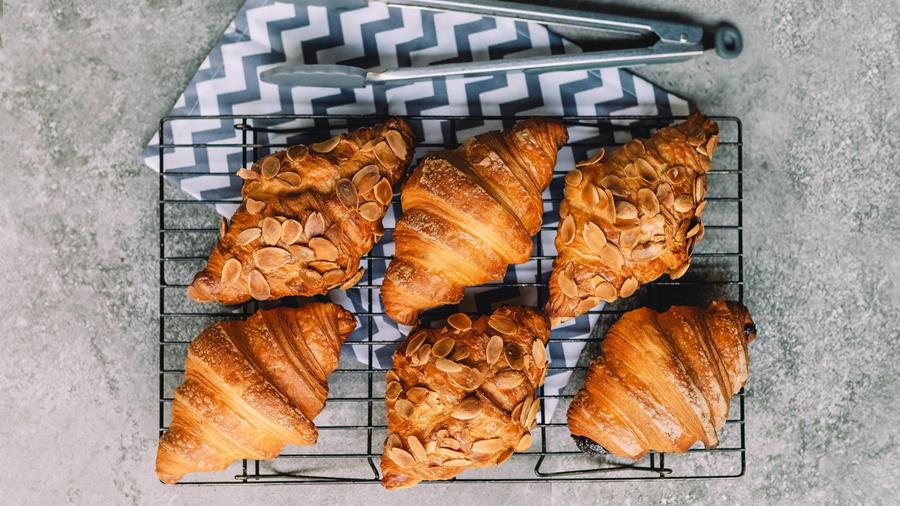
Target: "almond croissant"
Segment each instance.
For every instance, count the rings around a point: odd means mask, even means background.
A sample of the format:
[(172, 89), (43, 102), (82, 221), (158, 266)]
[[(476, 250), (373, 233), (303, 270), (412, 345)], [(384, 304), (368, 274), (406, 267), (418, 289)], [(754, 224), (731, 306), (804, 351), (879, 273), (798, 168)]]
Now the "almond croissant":
[(516, 451), (525, 451), (531, 444), (530, 429), (534, 426), (540, 403), (534, 394), (546, 377), (548, 364), (545, 346), (550, 334), (549, 322), (543, 314), (534, 309), (522, 307), (503, 307), (474, 321), (460, 312), (448, 318), (448, 325), (440, 329), (422, 329), (412, 334), (394, 354), (394, 366), (387, 374), (386, 398), (389, 435), (384, 445), (384, 454), (381, 462), (382, 484), (389, 489), (410, 487), (423, 480), (446, 480), (471, 467), (487, 467), (502, 464)]
[(461, 301), (465, 287), (502, 279), (509, 265), (527, 262), (532, 249), (532, 236), (541, 228), (543, 208), (541, 194), (550, 182), (558, 150), (568, 139), (565, 126), (557, 120), (529, 119), (517, 123), (511, 130), (484, 133), (469, 139), (458, 148), (431, 153), (415, 168), (400, 194), (404, 212), (393, 233), (397, 251), (387, 270), (381, 291), (387, 314), (398, 323), (413, 325), (423, 310)]
[(155, 470), (164, 483), (173, 484), (190, 472), (223, 470), (236, 459), (273, 459), (285, 444), (310, 445), (316, 443), (317, 431), (312, 421), (323, 408), (328, 391), (327, 377), (337, 367), (341, 345), (356, 327), (356, 321), (351, 313), (332, 303), (311, 303), (299, 308), (282, 308), (259, 311), (245, 321), (223, 321), (208, 327), (189, 346), (183, 383), (176, 389), (170, 428), (160, 439)]
[(560, 224), (555, 243), (558, 254), (553, 266), (546, 309), (554, 324), (583, 314), (602, 300), (609, 302), (632, 295), (640, 285), (649, 283), (667, 272), (673, 280), (684, 274), (690, 263), (690, 255), (694, 244), (702, 238), (704, 231), (700, 218), (705, 207), (707, 187), (706, 174), (718, 141), (718, 125), (697, 111), (684, 122), (661, 130), (648, 139), (635, 139), (604, 157), (604, 149), (566, 175), (565, 197), (560, 207)]
[(626, 313), (607, 332), (601, 344), (602, 352), (589, 367), (584, 388), (577, 393), (568, 410), (568, 427), (582, 449), (591, 448), (593, 442), (617, 456), (638, 460), (649, 451), (668, 452), (684, 452), (700, 439), (707, 448), (718, 446), (717, 431), (725, 424), (732, 396), (745, 385), (748, 375), (748, 345), (756, 336), (756, 328), (746, 307), (737, 302), (717, 301), (704, 308), (687, 306), (673, 307), (661, 314), (644, 307)]
[(297, 145), (265, 157), (250, 170), (242, 169), (237, 174), (245, 179), (242, 191), (243, 201), (211, 253), (206, 268), (197, 275), (188, 289), (188, 296), (199, 302), (217, 301), (224, 304), (238, 304), (254, 298), (260, 300), (321, 294), (337, 286), (350, 287), (362, 277), (363, 269), (359, 267), (360, 260), (383, 234), (381, 222), (393, 195), (393, 186), (405, 172), (413, 155), (413, 135), (406, 121), (395, 118), (376, 128), (361, 128), (309, 146)]

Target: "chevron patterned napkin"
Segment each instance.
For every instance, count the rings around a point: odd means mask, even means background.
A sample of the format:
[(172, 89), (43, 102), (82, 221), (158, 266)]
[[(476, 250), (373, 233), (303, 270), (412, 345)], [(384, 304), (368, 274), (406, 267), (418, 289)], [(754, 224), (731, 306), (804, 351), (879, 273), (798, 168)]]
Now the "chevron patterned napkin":
[[(541, 25), (500, 18), (490, 18), (467, 14), (389, 7), (376, 1), (355, 9), (295, 5), (267, 0), (247, 0), (195, 74), (170, 114), (188, 116), (282, 114), (503, 115), (684, 115), (690, 111), (687, 102), (625, 70), (569, 71), (535, 74), (515, 73), (466, 78), (439, 78), (427, 81), (349, 89), (314, 87), (281, 88), (259, 81), (260, 72), (286, 62), (339, 63), (368, 68), (385, 68), (581, 52), (580, 48)], [(167, 148), (164, 154), (167, 177), (188, 194), (198, 199), (239, 200), (241, 180), (233, 175), (242, 164), (241, 147)], [(565, 386), (572, 372), (555, 369), (576, 364), (585, 342), (581, 338), (588, 337), (597, 315), (584, 315), (554, 330), (549, 356), (551, 369), (543, 393), (554, 396)], [(434, 321), (460, 310), (485, 314), (501, 304), (538, 305), (537, 287), (488, 285), (468, 290), (462, 304), (431, 312)], [(241, 134), (231, 120), (211, 119), (165, 123), (165, 140), (178, 144), (241, 144)], [(399, 342), (409, 330), (382, 316), (360, 316), (361, 325), (349, 340), (368, 341), (370, 329), (374, 341)], [(444, 143), (504, 126), (492, 121), (467, 121), (453, 130), (414, 123), (414, 129), (426, 140)], [(380, 297), (369, 297), (371, 290), (356, 288), (343, 292), (335, 289), (330, 296), (334, 301), (358, 313), (380, 313)], [(504, 282), (527, 284), (549, 279), (550, 261), (511, 266)], [(394, 344), (350, 345), (359, 361), (389, 368)], [(561, 197), (564, 185), (559, 174), (545, 193), (544, 226), (555, 226), (559, 214), (549, 199)], [(535, 238), (536, 251), (553, 256), (555, 230), (545, 230)], [(560, 152), (557, 169), (564, 170), (589, 153), (568, 147)], [(304, 138), (276, 132), (261, 133), (260, 143), (303, 143)], [(159, 171), (159, 136), (153, 138), (143, 153), (146, 164)], [(387, 262), (374, 259), (369, 269), (372, 281), (380, 285)], [(394, 244), (388, 233), (372, 251), (379, 256), (393, 254)], [(595, 137), (597, 133), (570, 128), (571, 142)], [(547, 422), (554, 411), (558, 400), (549, 396), (543, 406)], [(385, 216), (385, 227), (392, 227), (400, 211), (398, 203)], [(218, 211), (228, 218), (238, 204), (217, 204)], [(325, 123), (310, 121), (304, 125), (329, 129)], [(296, 120), (285, 125), (270, 121), (267, 126), (299, 126)], [(627, 141), (616, 132), (616, 142)]]

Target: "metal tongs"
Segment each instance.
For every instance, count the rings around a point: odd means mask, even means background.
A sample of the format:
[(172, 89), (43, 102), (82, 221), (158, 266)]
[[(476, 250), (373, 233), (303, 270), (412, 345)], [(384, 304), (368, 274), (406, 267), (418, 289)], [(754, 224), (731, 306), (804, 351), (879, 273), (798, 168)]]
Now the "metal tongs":
[[(499, 17), (576, 29), (597, 29), (632, 36), (636, 35), (653, 44), (643, 47), (587, 52), (583, 53), (432, 65), (423, 67), (410, 67), (371, 71), (355, 66), (332, 64), (288, 64), (264, 71), (260, 76), (264, 82), (286, 86), (319, 86), (345, 88), (355, 88), (373, 84), (432, 79), (436, 77), (457, 76), (476, 76), (510, 71), (543, 72), (566, 70), (586, 70), (613, 67), (631, 67), (650, 64), (681, 62), (702, 54), (704, 50), (714, 48), (720, 57), (728, 59), (738, 57), (742, 48), (741, 32), (729, 25), (722, 25), (712, 34), (705, 34), (703, 27), (698, 25), (598, 13), (589, 11), (531, 5), (495, 0), (479, 0), (475, 2), (460, 0), (382, 0), (390, 6), (468, 13), (490, 17)], [(295, 4), (359, 7), (367, 3), (362, 0), (290, 0)]]

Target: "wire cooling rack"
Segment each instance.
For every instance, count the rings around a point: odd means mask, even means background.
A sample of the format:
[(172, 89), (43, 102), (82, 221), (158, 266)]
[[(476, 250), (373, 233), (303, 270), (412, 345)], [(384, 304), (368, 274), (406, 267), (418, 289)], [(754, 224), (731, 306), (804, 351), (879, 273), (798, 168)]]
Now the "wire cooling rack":
[[(607, 328), (625, 311), (644, 305), (662, 310), (672, 304), (704, 304), (722, 298), (743, 301), (742, 182), (742, 130), (739, 118), (719, 116), (720, 140), (708, 178), (709, 193), (704, 218), (706, 237), (695, 247), (691, 269), (677, 282), (664, 278), (642, 288), (633, 296), (590, 312), (599, 318), (577, 365), (550, 363), (550, 373), (572, 371), (568, 386), (556, 396), (537, 391), (542, 407), (531, 448), (498, 467), (466, 471), (452, 482), (536, 482), (658, 480), (739, 477), (745, 472), (745, 399), (743, 390), (736, 396), (717, 448), (694, 447), (684, 454), (651, 453), (639, 462), (622, 461), (612, 457), (589, 457), (578, 450), (566, 429), (565, 412)], [(203, 193), (200, 199), (187, 198), (173, 181), (199, 177), (229, 178), (233, 187), (239, 188), (240, 181), (233, 172), (215, 172), (227, 157), (239, 157), (242, 166), (290, 144), (314, 142), (344, 130), (382, 122), (387, 116), (327, 115), (283, 116), (169, 116), (160, 121), (159, 179), (160, 301), (159, 334), (159, 428), (162, 435), (170, 419), (174, 389), (181, 383), (188, 342), (206, 326), (222, 319), (247, 317), (259, 308), (293, 302), (251, 303), (233, 307), (195, 304), (184, 296), (194, 273), (201, 269), (218, 235), (218, 217), (213, 206), (235, 205), (235, 201)], [(376, 483), (380, 481), (379, 462), (387, 425), (383, 398), (385, 369), (360, 364), (345, 348), (338, 368), (329, 379), (330, 391), (327, 406), (315, 421), (320, 432), (318, 444), (308, 447), (287, 447), (272, 461), (240, 460), (224, 472), (188, 475), (181, 484), (251, 484)], [(676, 117), (606, 116), (564, 117), (572, 139), (562, 151), (552, 184), (559, 184), (574, 160), (585, 159), (599, 147), (613, 147), (684, 118)], [(417, 135), (416, 160), (429, 150), (457, 146), (465, 132), (509, 126), (522, 117), (406, 116)], [(375, 348), (390, 344), (373, 338), (372, 317), (382, 315), (375, 304), (380, 286), (371, 279), (372, 263), (389, 261), (389, 256), (368, 255), (362, 259), (369, 275), (356, 287), (368, 301), (368, 311), (356, 313), (368, 336), (351, 344), (366, 347), (371, 365)], [(545, 252), (541, 244), (552, 243), (558, 218), (547, 213), (531, 261), (537, 263), (535, 280), (511, 284), (536, 288), (539, 307), (543, 307), (553, 252)], [(193, 132), (223, 124), (233, 124), (235, 135), (232, 139), (177, 144), (172, 135), (174, 124), (188, 121)], [(196, 160), (202, 170), (165, 167), (166, 153), (201, 148), (209, 161)], [(544, 402), (552, 397), (559, 401), (554, 413), (545, 413)], [(552, 335), (550, 343), (569, 343), (575, 340)], [(397, 195), (392, 206), (399, 211)]]

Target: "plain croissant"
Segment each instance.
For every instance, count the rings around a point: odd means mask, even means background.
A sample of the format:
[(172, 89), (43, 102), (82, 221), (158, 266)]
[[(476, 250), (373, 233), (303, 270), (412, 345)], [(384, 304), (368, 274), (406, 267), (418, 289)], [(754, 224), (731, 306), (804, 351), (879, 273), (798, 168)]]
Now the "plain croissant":
[(316, 443), (317, 431), (312, 421), (323, 408), (328, 391), (327, 377), (337, 367), (341, 345), (356, 327), (356, 321), (351, 313), (332, 303), (310, 303), (298, 308), (282, 308), (259, 311), (245, 321), (223, 321), (208, 327), (189, 346), (183, 383), (176, 389), (171, 424), (160, 440), (155, 471), (165, 484), (175, 483), (188, 473), (223, 470), (236, 459), (273, 459), (285, 444), (310, 445)]
[(568, 427), (582, 449), (591, 448), (593, 442), (617, 456), (638, 460), (649, 451), (668, 452), (685, 452), (699, 439), (708, 448), (718, 446), (717, 431), (723, 426), (728, 415), (731, 398), (745, 385), (748, 375), (748, 345), (756, 336), (756, 328), (746, 307), (737, 302), (717, 301), (704, 308), (687, 306), (673, 307), (661, 314), (644, 307), (626, 313), (607, 332), (601, 344), (602, 352), (589, 367), (584, 388), (577, 393), (568, 410)]
[(404, 213), (394, 232), (396, 252), (387, 270), (381, 291), (387, 314), (398, 323), (413, 325), (424, 309), (460, 302), (465, 287), (502, 279), (509, 265), (527, 262), (532, 249), (532, 236), (541, 228), (543, 209), (541, 194), (550, 182), (558, 150), (568, 139), (565, 127), (559, 120), (529, 119), (517, 123), (512, 129), (481, 134), (469, 139), (455, 150), (437, 151), (427, 156), (412, 173), (400, 194)]
[(660, 130), (649, 139), (633, 140), (606, 156), (602, 148), (592, 159), (581, 163), (566, 175), (565, 197), (560, 207), (560, 224), (555, 243), (558, 255), (553, 264), (546, 309), (554, 324), (582, 314), (603, 300), (608, 302), (631, 296), (640, 285), (649, 283), (667, 272), (672, 280), (681, 277), (689, 266), (692, 248), (705, 235), (701, 217), (706, 204), (707, 183), (706, 176), (719, 138), (717, 124), (696, 111), (685, 122)]
[(530, 429), (534, 426), (540, 403), (534, 393), (547, 376), (548, 364), (545, 346), (550, 334), (549, 322), (546, 316), (534, 309), (522, 307), (502, 307), (490, 315), (473, 320), (459, 312), (448, 319), (448, 325), (440, 329), (423, 329), (413, 333), (395, 353), (393, 367), (387, 374), (386, 397), (389, 435), (384, 445), (384, 454), (381, 462), (382, 484), (389, 489), (410, 487), (423, 480), (447, 480), (468, 468), (494, 466), (503, 463), (516, 451), (525, 451), (531, 444)]
[(337, 286), (349, 288), (363, 276), (360, 260), (383, 234), (381, 221), (393, 195), (393, 186), (405, 172), (413, 156), (411, 128), (404, 120), (394, 118), (375, 128), (361, 128), (309, 146), (297, 145), (263, 158), (249, 170), (241, 169), (237, 174), (245, 179), (242, 191), (243, 201), (228, 226), (222, 221), (221, 238), (212, 251), (205, 269), (198, 273), (188, 289), (188, 296), (199, 302), (217, 301), (224, 304), (238, 304), (252, 299), (265, 300), (291, 296), (309, 296), (323, 293)]

